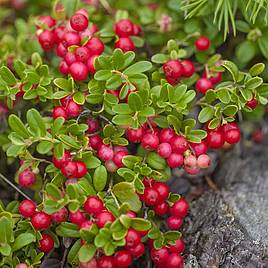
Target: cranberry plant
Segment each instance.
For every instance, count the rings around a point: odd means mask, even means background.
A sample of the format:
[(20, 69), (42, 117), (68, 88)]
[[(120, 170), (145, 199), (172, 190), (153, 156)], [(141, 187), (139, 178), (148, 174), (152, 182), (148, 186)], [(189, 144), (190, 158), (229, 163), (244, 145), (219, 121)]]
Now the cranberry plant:
[[(90, 268), (116, 268), (149, 266), (174, 268), (182, 267), (184, 244), (180, 230), (189, 207), (187, 201), (178, 194), (171, 192), (166, 182), (171, 177), (172, 169), (179, 168), (192, 175), (197, 174), (210, 166), (211, 160), (208, 151), (222, 148), (226, 144), (234, 145), (240, 141), (241, 135), (238, 119), (243, 112), (252, 112), (259, 106), (267, 104), (267, 86), (261, 77), (265, 67), (264, 63), (256, 63), (247, 70), (240, 70), (236, 64), (216, 53), (212, 39), (200, 32), (189, 33), (184, 39), (169, 38), (163, 43), (154, 43), (150, 38), (150, 33), (125, 11), (120, 10), (97, 25), (90, 20), (96, 9), (88, 7), (82, 10), (66, 1), (56, 2), (53, 7), (53, 15), (38, 16), (35, 21), (36, 30), (33, 42), (26, 53), (22, 53), (20, 58), (11, 58), (7, 66), (0, 67), (0, 93), (10, 111), (3, 147), (8, 158), (20, 164), (14, 178), (18, 187), (2, 175), (1, 179), (10, 184), (25, 200), (14, 201), (7, 205), (0, 204), (0, 227), (3, 234), (0, 238), (0, 266), (5, 267), (37, 267), (55, 251), (61, 254), (61, 268), (66, 263), (73, 267)], [(170, 25), (162, 21), (160, 29), (165, 32)], [(109, 13), (111, 7), (104, 1), (100, 1)], [(21, 37), (24, 41), (29, 34), (25, 31)], [(8, 55), (8, 45), (3, 49)], [(152, 21), (144, 22), (148, 27)]]

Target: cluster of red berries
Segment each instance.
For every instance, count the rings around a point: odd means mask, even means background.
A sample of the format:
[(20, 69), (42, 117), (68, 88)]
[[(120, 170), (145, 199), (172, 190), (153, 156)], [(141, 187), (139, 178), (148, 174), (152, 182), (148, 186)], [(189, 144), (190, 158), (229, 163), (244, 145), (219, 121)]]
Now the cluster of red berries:
[(205, 142), (197, 143), (189, 143), (185, 137), (181, 135), (177, 135), (171, 128), (165, 128), (161, 130), (155, 127), (152, 131), (150, 128), (141, 127), (137, 129), (128, 129), (126, 133), (128, 140), (134, 143), (141, 143), (144, 149), (151, 151), (156, 151), (162, 158), (166, 159), (167, 164), (171, 168), (177, 168), (183, 166), (186, 172), (191, 174), (195, 174), (199, 172), (200, 168), (207, 168), (210, 164), (210, 159), (207, 154), (208, 147)]
[(42, 16), (39, 18), (39, 22), (49, 29), (42, 30), (40, 29), (37, 31), (39, 43), (45, 51), (49, 51), (55, 48), (57, 55), (62, 58), (59, 68), (60, 72), (65, 75), (70, 74), (75, 80), (79, 81), (86, 80), (90, 74), (95, 74), (94, 62), (97, 56), (101, 55), (104, 50), (104, 44), (100, 38), (93, 36), (98, 30), (97, 26), (94, 24), (89, 25), (89, 20), (87, 10), (81, 9), (76, 12), (70, 19), (66, 25), (63, 24), (57, 25), (55, 20), (49, 16)]
[(209, 89), (213, 89), (215, 85), (219, 83), (221, 81), (222, 77), (222, 73), (220, 72), (212, 72), (206, 73), (208, 72), (203, 72), (202, 76), (201, 78), (197, 80), (195, 87), (196, 87), (196, 91), (200, 93), (205, 94)]
[[(19, 207), (19, 211), (22, 216), (26, 218), (31, 218), (31, 223), (34, 229), (40, 231), (47, 230), (50, 226), (52, 221), (52, 217), (43, 211), (36, 212), (37, 207), (35, 203), (33, 201), (29, 200), (24, 200), (20, 203)], [(51, 235), (44, 233), (43, 232), (42, 237), (39, 241), (39, 250), (46, 253), (51, 251), (54, 247), (54, 241)]]
[(31, 187), (35, 184), (36, 180), (36, 174), (28, 168), (29, 169), (26, 169), (20, 173), (19, 172), (18, 178), (18, 182), (21, 187), (23, 187), (27, 188)]

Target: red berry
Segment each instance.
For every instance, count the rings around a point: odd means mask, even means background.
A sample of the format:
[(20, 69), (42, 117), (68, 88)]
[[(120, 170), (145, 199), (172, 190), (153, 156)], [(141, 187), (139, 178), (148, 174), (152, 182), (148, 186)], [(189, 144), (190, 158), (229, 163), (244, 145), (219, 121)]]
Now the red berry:
[(195, 156), (191, 155), (187, 156), (184, 158), (184, 166), (190, 167), (191, 168), (196, 166), (197, 164), (197, 160)]
[(182, 155), (177, 153), (172, 153), (167, 159), (167, 163), (170, 168), (176, 168), (182, 166), (182, 165), (184, 161), (184, 159)]
[(139, 235), (138, 231), (134, 230), (136, 229), (130, 228), (129, 227), (128, 232), (125, 238), (126, 242), (126, 246), (129, 247), (134, 247), (140, 243), (141, 241), (140, 235)]
[(79, 32), (85, 30), (88, 26), (88, 18), (82, 14), (81, 13), (77, 13), (71, 17), (70, 22), (71, 26), (74, 30)]
[(208, 148), (205, 142), (203, 141), (199, 142), (201, 143), (191, 143), (190, 145), (194, 152), (197, 157), (202, 154), (205, 154), (208, 150)]
[(59, 117), (64, 117), (62, 118), (67, 119), (67, 114), (65, 110), (62, 106), (58, 106), (54, 108), (52, 112), (53, 119), (57, 119)]
[(116, 267), (119, 268), (126, 268), (130, 266), (132, 261), (132, 258), (130, 253), (128, 252), (130, 251), (123, 250), (119, 250), (119, 251), (115, 253), (114, 258), (114, 262)]
[(259, 130), (254, 131), (252, 135), (252, 138), (254, 142), (258, 143), (262, 143), (264, 139), (264, 133), (261, 129), (257, 129)]
[(169, 255), (167, 259), (166, 267), (171, 268), (182, 268), (183, 266), (183, 257), (178, 254), (174, 253), (173, 253)]
[(207, 146), (211, 148), (216, 149), (221, 148), (224, 144), (224, 140), (223, 133), (219, 130), (211, 130), (213, 131), (209, 131), (207, 135), (206, 142)]
[(175, 132), (170, 128), (164, 128), (166, 129), (162, 129), (159, 135), (159, 139), (161, 143), (170, 143), (172, 139), (175, 135)]
[(95, 66), (94, 66), (96, 58), (97, 58), (96, 54), (95, 56), (91, 56), (87, 62), (87, 67), (90, 74), (95, 74), (96, 72)]
[(19, 263), (21, 264), (18, 264), (14, 267), (17, 268), (28, 268), (28, 265), (24, 263)]
[(131, 211), (129, 211), (125, 214), (130, 218), (135, 218), (137, 216), (135, 212)]
[(118, 39), (118, 40), (115, 44), (115, 48), (119, 48), (124, 52), (130, 51), (134, 51), (135, 50), (135, 46), (132, 40), (128, 37), (122, 37)]
[(42, 211), (40, 212), (38, 212), (32, 216), (31, 222), (33, 226), (36, 230), (43, 230), (48, 229), (51, 223), (51, 216)]
[(60, 223), (65, 221), (67, 217), (68, 213), (67, 209), (64, 207), (62, 208), (56, 212), (51, 215), (52, 221), (57, 222), (55, 223)]
[(89, 19), (88, 13), (87, 10), (83, 9), (80, 9), (76, 11), (75, 14), (80, 14), (84, 16), (88, 19)]
[(79, 46), (81, 42), (81, 38), (80, 37), (77, 33), (73, 32), (68, 32), (63, 35), (62, 42), (65, 47), (67, 47), (75, 45)]
[(165, 247), (163, 247), (159, 249), (152, 248), (151, 251), (151, 257), (154, 263), (157, 264), (162, 264), (166, 262), (169, 254), (167, 248)]
[(20, 173), (18, 177), (18, 181), (20, 186), (25, 187), (29, 187), (33, 186), (36, 181), (36, 176), (31, 170), (27, 169), (26, 169)]
[(163, 65), (163, 69), (166, 78), (179, 79), (183, 74), (183, 67), (179, 60), (170, 60)]
[(56, 52), (57, 56), (62, 57), (62, 58), (66, 56), (64, 55), (66, 55), (68, 51), (66, 47), (61, 43), (59, 43), (59, 44), (56, 48)]
[(159, 144), (159, 139), (157, 135), (158, 134), (152, 133), (148, 133), (144, 135), (141, 141), (141, 143), (144, 149), (149, 150), (156, 150)]
[(210, 41), (207, 37), (203, 36), (200, 36), (195, 42), (196, 49), (200, 51), (205, 51), (209, 49), (210, 45)]
[(214, 85), (220, 82), (222, 78), (222, 74), (221, 72), (211, 73), (210, 74), (209, 78), (206, 72), (204, 72), (202, 76), (204, 78), (209, 79), (212, 83)]
[(184, 221), (180, 218), (174, 216), (170, 216), (169, 218), (168, 216), (167, 223), (168, 227), (172, 230), (178, 230), (181, 226), (183, 222)]
[(90, 136), (89, 139), (89, 145), (93, 148), (91, 149), (98, 150), (100, 148), (103, 143), (102, 144), (102, 140), (100, 136), (98, 135), (93, 135), (95, 136)]
[(128, 19), (123, 19), (121, 20), (115, 24), (114, 29), (115, 29), (115, 33), (120, 37), (127, 37), (133, 34), (134, 26), (132, 22)]
[(68, 161), (70, 162), (66, 162), (66, 164), (62, 166), (61, 171), (63, 175), (67, 178), (76, 178), (77, 172), (77, 167), (76, 162)]
[(201, 79), (197, 80), (196, 85), (196, 90), (201, 93), (204, 94), (208, 91), (208, 90), (213, 88), (213, 85), (211, 81), (205, 78), (199, 78)]
[(119, 168), (124, 166), (123, 162), (122, 161), (124, 157), (124, 156), (128, 155), (128, 153), (123, 151), (118, 151), (120, 152), (115, 153), (113, 159), (113, 161), (118, 168), (119, 166)]
[(185, 172), (186, 172), (191, 175), (195, 175), (199, 173), (200, 172), (200, 168), (196, 165), (197, 166), (188, 167), (190, 166), (185, 166), (184, 168)]
[(65, 150), (64, 153), (63, 157), (60, 159), (58, 159), (54, 156), (53, 155), (52, 161), (55, 167), (59, 169), (61, 169), (64, 164), (65, 166), (65, 163), (70, 161), (71, 157), (71, 156), (70, 152)]
[(87, 62), (87, 61), (90, 57), (90, 53), (88, 48), (84, 46), (80, 47), (78, 47), (75, 51), (75, 56), (77, 61), (83, 62)]
[(86, 44), (85, 46), (87, 47), (91, 56), (94, 55), (101, 55), (103, 53), (104, 49), (104, 44), (101, 39), (100, 39), (96, 37), (92, 37)]
[(51, 28), (56, 25), (56, 23), (55, 19), (54, 19), (50, 16), (39, 16), (38, 21), (47, 26), (50, 28)]
[(69, 220), (73, 223), (79, 225), (83, 222), (86, 221), (86, 218), (83, 212), (82, 213), (79, 209), (75, 212), (70, 212), (69, 215)]
[(97, 261), (97, 267), (100, 268), (115, 268), (114, 260), (112, 256), (100, 256)]
[(122, 146), (115, 146), (114, 149), (114, 153), (121, 152), (123, 152), (128, 153), (128, 149), (126, 147)]
[(55, 36), (54, 33), (48, 30), (45, 30), (38, 36), (39, 42), (42, 47), (44, 51), (49, 51), (53, 49), (56, 42)]
[(68, 64), (64, 61), (61, 61), (59, 65), (59, 70), (62, 74), (67, 75), (69, 72), (69, 68)]
[(80, 62), (75, 62), (71, 64), (69, 68), (69, 71), (71, 75), (76, 81), (80, 81), (84, 80), (88, 78), (88, 69), (86, 65), (84, 63)]
[(99, 214), (103, 211), (104, 207), (103, 202), (99, 197), (95, 196), (90, 196), (92, 197), (88, 197), (84, 204), (84, 208), (87, 213), (95, 215), (95, 216)]
[(172, 215), (179, 218), (183, 218), (187, 215), (189, 207), (189, 205), (187, 201), (183, 198), (180, 198), (179, 200), (174, 203), (171, 209), (171, 211)]
[(181, 60), (181, 64), (183, 67), (183, 71), (182, 75), (185, 77), (191, 77), (195, 72), (195, 67), (193, 63), (191, 62), (193, 61), (187, 60), (183, 60), (182, 62)]
[(171, 145), (168, 143), (163, 143), (159, 144), (159, 145), (157, 149), (157, 153), (163, 158), (167, 158), (171, 155), (172, 151)]
[(183, 240), (182, 239), (178, 239), (177, 241), (176, 239), (176, 243), (177, 244), (173, 245), (169, 248), (170, 252), (174, 253), (178, 253), (179, 254), (183, 252), (185, 248), (185, 245)]
[(141, 27), (139, 25), (135, 24), (133, 24), (133, 35), (136, 36), (140, 35), (142, 31)]
[(247, 107), (253, 109), (253, 110), (257, 107), (258, 103), (258, 101), (254, 98), (253, 98), (247, 102), (246, 105)]
[(224, 133), (224, 140), (230, 144), (234, 144), (239, 142), (241, 137), (240, 130), (238, 129), (232, 129)]
[(170, 143), (172, 148), (172, 150), (174, 153), (183, 154), (188, 148), (188, 143), (185, 137), (181, 136), (176, 136), (174, 137), (173, 137)]
[(159, 196), (159, 201), (157, 202), (162, 202), (166, 200), (168, 198), (170, 190), (167, 184), (162, 182), (155, 182), (153, 186), (153, 190), (154, 189), (158, 192)]
[(70, 65), (75, 62), (76, 62), (76, 57), (74, 53), (69, 52), (68, 51), (64, 57), (65, 62), (69, 65)]
[(140, 143), (142, 138), (144, 135), (144, 130), (143, 128), (139, 128), (137, 129), (128, 129), (126, 133), (127, 137), (130, 142), (136, 143)]
[(79, 227), (81, 228), (79, 229), (90, 229), (93, 224), (93, 221), (89, 220), (86, 220), (82, 222)]
[(157, 215), (162, 216), (166, 214), (168, 210), (168, 208), (169, 208), (167, 203), (166, 202), (162, 202), (164, 203), (161, 203), (157, 205), (154, 207), (154, 211)]
[(80, 161), (76, 161), (75, 164), (76, 162), (77, 169), (76, 178), (80, 178), (85, 176), (87, 173), (87, 168), (84, 162)]
[(238, 125), (234, 122), (229, 122), (231, 123), (224, 124), (221, 128), (224, 133), (224, 134), (230, 130), (234, 129), (238, 130), (236, 129), (240, 130), (239, 129)]
[(106, 223), (111, 222), (113, 222), (115, 219), (112, 213), (111, 213), (107, 211), (104, 211), (100, 213), (96, 216), (96, 223), (99, 228), (103, 228), (104, 227)]
[(54, 247), (54, 241), (52, 237), (48, 234), (42, 234), (42, 237), (40, 241), (39, 239), (39, 244), (40, 244), (39, 248), (41, 252), (47, 253), (51, 251)]
[(20, 203), (19, 207), (19, 211), (22, 216), (26, 218), (28, 217), (32, 217), (35, 213), (36, 209), (36, 205), (33, 201), (29, 200), (24, 200)]
[(62, 40), (65, 33), (65, 28), (64, 26), (60, 26), (55, 29), (54, 30), (55, 37), (56, 39), (56, 43), (60, 43)]
[(159, 203), (159, 195), (158, 191), (154, 190), (156, 189), (150, 188), (145, 188), (143, 196), (144, 202), (149, 206), (153, 206)]
[(79, 264), (79, 268), (97, 268), (97, 262), (95, 258), (91, 259), (90, 261), (86, 262), (80, 262)]
[(97, 132), (99, 128), (99, 124), (98, 121), (92, 118), (89, 118), (87, 121), (88, 129), (89, 130), (87, 130), (89, 134), (91, 134)]
[(211, 162), (211, 161), (210, 157), (206, 154), (203, 154), (199, 156), (197, 160), (197, 164), (199, 168), (208, 168)]
[(113, 159), (114, 153), (112, 149), (112, 148), (107, 145), (101, 145), (98, 151), (98, 155), (100, 159), (104, 161), (111, 160)]
[(129, 248), (128, 249), (130, 253), (133, 258), (138, 258), (142, 256), (145, 252), (145, 247), (143, 243), (139, 243), (139, 244), (133, 247)]

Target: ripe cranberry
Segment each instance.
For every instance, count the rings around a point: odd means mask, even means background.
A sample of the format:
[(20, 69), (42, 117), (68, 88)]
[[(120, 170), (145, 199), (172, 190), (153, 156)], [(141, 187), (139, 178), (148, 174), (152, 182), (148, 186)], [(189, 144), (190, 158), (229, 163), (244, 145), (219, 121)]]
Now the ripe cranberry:
[(77, 33), (73, 32), (68, 32), (63, 35), (63, 37), (62, 42), (65, 47), (67, 47), (75, 45), (79, 46), (81, 42), (80, 36)]
[(114, 153), (123, 152), (128, 153), (128, 149), (126, 147), (122, 146), (115, 146), (114, 149)]
[(59, 70), (63, 75), (67, 75), (69, 72), (69, 66), (68, 65), (65, 61), (61, 61), (59, 65)]
[(151, 251), (151, 253), (150, 254), (152, 259), (155, 264), (164, 264), (167, 260), (169, 254), (167, 248), (165, 247), (163, 247), (159, 249), (152, 248)]
[(40, 244), (39, 248), (41, 252), (47, 253), (51, 251), (54, 247), (54, 241), (52, 237), (48, 234), (42, 234), (42, 237), (40, 241), (39, 239), (39, 244)]
[(36, 230), (41, 230), (48, 229), (51, 223), (51, 216), (42, 211), (40, 212), (38, 212), (32, 216), (31, 222), (33, 226)]
[(112, 148), (107, 145), (101, 145), (98, 151), (98, 155), (100, 159), (104, 161), (111, 160), (113, 159), (114, 153), (112, 149)]
[(183, 252), (185, 248), (185, 245), (183, 240), (182, 239), (178, 239), (177, 241), (176, 239), (176, 244), (171, 246), (169, 249), (169, 251), (173, 253), (177, 253), (179, 254)]
[(104, 227), (106, 223), (111, 222), (113, 222), (115, 219), (112, 213), (111, 213), (107, 211), (104, 211), (100, 213), (96, 216), (96, 223), (99, 228), (103, 228)]
[(79, 178), (84, 177), (87, 173), (87, 168), (84, 162), (80, 161), (76, 161), (75, 164), (76, 162), (77, 170), (76, 177)]
[(87, 62), (87, 66), (89, 73), (93, 75), (94, 73), (95, 75), (96, 71), (94, 64), (95, 64), (95, 61), (97, 57), (96, 55), (91, 57), (90, 57), (88, 61)]
[(170, 128), (164, 128), (166, 129), (162, 129), (159, 135), (159, 139), (161, 143), (170, 143), (172, 139), (175, 135), (175, 132)]
[(87, 121), (88, 129), (89, 130), (87, 130), (89, 134), (91, 134), (97, 132), (99, 128), (99, 124), (98, 121), (92, 118), (89, 118)]
[(75, 162), (69, 161), (70, 162), (66, 162), (65, 165), (62, 166), (61, 171), (63, 175), (67, 178), (76, 178), (77, 172), (77, 166)]
[(51, 215), (52, 221), (57, 222), (55, 223), (60, 223), (65, 221), (67, 217), (68, 213), (67, 209), (64, 207), (62, 208), (56, 212)]
[(127, 37), (133, 34), (134, 26), (132, 22), (128, 19), (123, 19), (121, 20), (115, 24), (114, 29), (116, 34), (120, 37)]
[(39, 16), (38, 21), (45, 25), (49, 28), (51, 28), (56, 25), (56, 23), (55, 19), (54, 19), (50, 16)]
[(126, 240), (126, 246), (132, 248), (130, 247), (134, 247), (136, 246), (141, 242), (141, 238), (140, 237), (139, 232), (132, 228), (131, 227), (128, 231), (128, 232), (125, 238)]
[(174, 253), (173, 253), (169, 255), (167, 259), (166, 266), (166, 267), (171, 268), (182, 268), (183, 266), (183, 257), (178, 254)]
[(33, 186), (36, 181), (36, 176), (33, 172), (28, 169), (26, 169), (20, 173), (18, 177), (18, 182), (20, 186), (25, 187), (29, 187)]
[(154, 184), (156, 182), (152, 179), (147, 177), (144, 177), (143, 182), (144, 186), (147, 187), (151, 188)]
[(167, 203), (166, 202), (162, 202), (164, 203), (161, 203), (157, 205), (154, 207), (154, 211), (157, 215), (162, 216), (166, 214), (168, 210), (168, 208), (169, 208)]
[(159, 195), (158, 191), (154, 190), (156, 189), (150, 188), (145, 188), (143, 196), (143, 199), (146, 204), (146, 205), (150, 206), (154, 206), (158, 204), (159, 202)]
[(183, 67), (179, 60), (170, 60), (163, 65), (163, 69), (166, 78), (179, 79), (183, 74)]
[(181, 136), (176, 136), (174, 137), (173, 137), (170, 143), (172, 148), (172, 150), (174, 153), (183, 154), (188, 148), (188, 143), (185, 137)]
[(163, 158), (167, 158), (171, 155), (172, 151), (171, 145), (168, 143), (163, 143), (159, 144), (159, 145), (157, 149), (157, 153)]
[(184, 221), (180, 218), (174, 216), (170, 216), (169, 218), (168, 216), (167, 223), (168, 227), (172, 230), (178, 230), (181, 226), (183, 222)]
[(54, 31), (55, 36), (56, 40), (56, 43), (60, 43), (62, 40), (65, 33), (65, 29), (66, 30), (64, 26), (61, 26), (57, 27)]
[(240, 130), (239, 129), (238, 125), (234, 122), (229, 122), (231, 123), (224, 124), (221, 128), (224, 133), (224, 134), (230, 130), (234, 129), (238, 130), (236, 129)]
[(144, 148), (144, 149), (149, 150), (156, 150), (159, 144), (159, 139), (157, 135), (158, 134), (152, 133), (148, 133), (144, 135), (141, 141), (141, 143)]
[(100, 136), (98, 135), (93, 135), (95, 136), (90, 136), (89, 139), (89, 145), (93, 148), (91, 149), (98, 150), (100, 148), (103, 143), (102, 144), (102, 140)]
[(157, 202), (162, 202), (166, 200), (168, 198), (170, 190), (167, 184), (162, 182), (155, 182), (153, 185), (153, 189), (154, 189), (158, 192), (159, 196), (159, 201)]
[(188, 167), (190, 166), (185, 166), (184, 168), (185, 172), (191, 175), (195, 175), (199, 173), (200, 172), (200, 168), (196, 165), (197, 166)]
[(79, 227), (81, 229), (90, 229), (93, 224), (93, 221), (89, 220), (86, 220), (82, 222)]
[(97, 267), (100, 268), (115, 268), (114, 260), (112, 256), (100, 256), (97, 261)]
[(171, 209), (171, 214), (176, 217), (180, 218), (184, 218), (187, 214), (188, 212), (189, 206), (188, 202), (183, 198), (180, 198), (179, 200), (174, 203)]
[(36, 209), (36, 205), (33, 201), (29, 200), (24, 200), (20, 203), (19, 207), (19, 211), (22, 216), (26, 218), (28, 217), (32, 217), (35, 213)]
[(119, 250), (119, 251), (115, 253), (114, 258), (114, 262), (116, 267), (119, 268), (126, 268), (130, 266), (132, 262), (132, 258), (130, 253), (128, 252), (130, 251), (123, 250)]
[(187, 60), (183, 60), (182, 62), (181, 60), (181, 64), (183, 67), (183, 71), (182, 76), (187, 77), (191, 77), (195, 72), (195, 67), (193, 63), (191, 62), (193, 61)]
[(76, 62), (76, 57), (74, 53), (69, 52), (68, 51), (64, 57), (64, 59), (68, 65), (70, 65), (75, 62)]
[(196, 49), (200, 51), (205, 51), (209, 49), (210, 45), (210, 41), (207, 37), (203, 36), (200, 36), (195, 42)]
[(223, 133), (219, 130), (211, 130), (213, 131), (209, 131), (207, 135), (206, 142), (207, 146), (211, 148), (216, 149), (221, 148), (224, 144), (224, 140)]
[(89, 60), (90, 54), (88, 48), (84, 46), (80, 47), (78, 47), (75, 51), (75, 56), (77, 61), (83, 62), (87, 62), (88, 58)]
[(234, 144), (239, 142), (241, 137), (241, 134), (239, 129), (232, 129), (224, 133), (224, 140), (230, 144)]
[(56, 41), (54, 33), (48, 30), (46, 30), (42, 32), (38, 37), (39, 42), (42, 47), (44, 51), (49, 51), (53, 49)]
[(137, 216), (135, 212), (131, 211), (129, 211), (125, 214), (130, 218), (135, 218)]
[(88, 13), (87, 10), (83, 9), (80, 9), (76, 11), (75, 14), (80, 14), (84, 16), (88, 19), (89, 19)]
[(123, 37), (119, 38), (117, 42), (115, 44), (115, 48), (120, 48), (123, 52), (134, 51), (135, 51), (135, 46), (132, 40), (128, 37)]
[(88, 21), (87, 17), (80, 13), (77, 13), (71, 17), (70, 22), (71, 26), (74, 30), (79, 32), (85, 30), (88, 26)]
[(211, 162), (211, 161), (210, 157), (206, 154), (202, 154), (198, 157), (197, 162), (197, 164), (199, 168), (208, 168)]
[(26, 6), (27, 1), (25, 0), (11, 0), (10, 2), (12, 7), (16, 10), (21, 10), (25, 8)]
[(86, 65), (84, 63), (80, 62), (75, 62), (71, 64), (69, 68), (69, 71), (71, 75), (76, 81), (80, 81), (84, 80), (88, 78), (88, 69)]
[(208, 90), (213, 88), (213, 85), (211, 81), (205, 78), (200, 78), (196, 83), (196, 90), (201, 93), (204, 94), (208, 91)]
[(28, 268), (27, 264), (23, 263), (19, 263), (21, 264), (17, 264), (15, 268)]
[(87, 213), (95, 215), (95, 216), (99, 214), (103, 211), (104, 207), (103, 202), (99, 197), (95, 196), (90, 196), (92, 197), (88, 197), (84, 204), (84, 209)]
[(171, 77), (166, 77), (167, 82), (172, 85), (174, 86), (178, 84), (180, 80), (179, 78), (175, 79)]
[(133, 247), (129, 248), (128, 249), (130, 253), (133, 258), (138, 258), (142, 256), (145, 252), (145, 247), (143, 243), (139, 243), (139, 244)]
[(262, 143), (264, 139), (264, 133), (261, 129), (257, 129), (259, 130), (254, 131), (252, 135), (252, 138), (254, 142), (258, 143)]
[(211, 73), (210, 72), (210, 76), (209, 78), (206, 72), (204, 72), (202, 76), (204, 78), (209, 79), (212, 83), (213, 85), (217, 84), (221, 81), (222, 77), (222, 73), (221, 72)]
[(70, 161), (71, 157), (71, 156), (70, 152), (65, 150), (64, 153), (63, 157), (60, 159), (58, 159), (54, 156), (53, 155), (52, 161), (55, 167), (59, 169), (61, 169), (62, 166), (65, 165), (66, 162)]
[(86, 46), (89, 51), (90, 55), (101, 55), (103, 53), (104, 49), (104, 44), (101, 39), (100, 39), (96, 37), (92, 37), (86, 44), (85, 46)]
[(184, 166), (191, 167), (195, 167), (197, 164), (197, 160), (195, 156), (191, 155), (187, 156), (184, 158)]
[(247, 107), (252, 109), (253, 110), (257, 107), (258, 103), (258, 101), (254, 98), (253, 98), (247, 102), (246, 105)]
[(95, 258), (91, 259), (89, 262), (83, 263), (85, 262), (80, 262), (79, 264), (79, 268), (97, 268), (97, 262)]
[(182, 155), (177, 153), (172, 153), (167, 159), (167, 163), (170, 168), (176, 168), (182, 166), (182, 165), (184, 161), (184, 159)]
[(144, 130), (143, 128), (139, 128), (137, 129), (128, 129), (126, 133), (127, 137), (130, 142), (136, 143), (140, 143), (142, 138), (144, 135)]
[(120, 152), (115, 153), (113, 159), (113, 161), (118, 168), (119, 166), (119, 168), (124, 166), (123, 162), (122, 161), (124, 157), (124, 156), (128, 155), (128, 153), (123, 151), (118, 151)]
[(133, 35), (136, 36), (140, 35), (142, 31), (141, 27), (139, 26), (141, 25), (133, 24)]
[(205, 142), (203, 141), (199, 142), (201, 143), (191, 143), (190, 145), (194, 152), (197, 157), (202, 154), (205, 154), (208, 150), (208, 148)]
[(117, 171), (118, 167), (119, 166), (115, 165), (115, 163), (111, 160), (107, 160), (109, 161), (105, 161), (105, 166), (108, 172), (115, 173)]
[(58, 106), (54, 108), (52, 112), (52, 115), (54, 119), (57, 119), (59, 117), (64, 117), (62, 118), (67, 119), (67, 114), (65, 110), (62, 106)]
[(62, 57), (62, 58), (66, 55), (68, 51), (66, 47), (61, 43), (60, 42), (56, 48), (56, 52), (57, 56)]
[(73, 223), (79, 225), (83, 222), (86, 221), (86, 218), (83, 212), (82, 213), (79, 209), (75, 212), (70, 212), (69, 215), (69, 220)]

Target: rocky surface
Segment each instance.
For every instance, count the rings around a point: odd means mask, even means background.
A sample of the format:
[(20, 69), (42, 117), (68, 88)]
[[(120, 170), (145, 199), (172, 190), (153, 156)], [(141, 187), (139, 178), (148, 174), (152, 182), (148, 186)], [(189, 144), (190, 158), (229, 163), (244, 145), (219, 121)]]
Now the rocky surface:
[(215, 191), (209, 190), (198, 199), (192, 203), (190, 215), (186, 219), (183, 232), (187, 246), (186, 251), (186, 268), (214, 268), (218, 267), (227, 268), (231, 267), (236, 268), (264, 268), (268, 267), (268, 161), (268, 145), (266, 150), (260, 147), (245, 154), (248, 156), (243, 160), (235, 153), (230, 153), (226, 155), (221, 165), (220, 171), (214, 173), (213, 178), (221, 191)]

